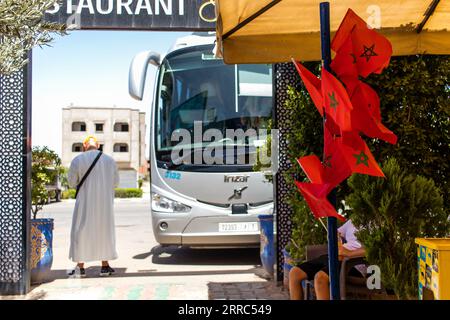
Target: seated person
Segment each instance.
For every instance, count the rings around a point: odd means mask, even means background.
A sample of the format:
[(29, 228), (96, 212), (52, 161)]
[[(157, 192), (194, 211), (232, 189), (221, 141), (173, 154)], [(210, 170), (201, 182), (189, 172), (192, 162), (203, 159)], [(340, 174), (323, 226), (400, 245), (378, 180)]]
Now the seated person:
[[(326, 254), (312, 260), (304, 262), (292, 268), (289, 274), (289, 287), (291, 300), (303, 300), (303, 291), (301, 283), (304, 280), (314, 280), (314, 287), (317, 300), (329, 300), (330, 296), (328, 262), (328, 255)], [(365, 253), (364, 248), (355, 236), (356, 229), (350, 220), (349, 220), (338, 229), (338, 237), (340, 241), (338, 243), (339, 261), (342, 261), (344, 257), (360, 256)], [(364, 265), (356, 266), (349, 271), (351, 275), (362, 277), (364, 273)]]

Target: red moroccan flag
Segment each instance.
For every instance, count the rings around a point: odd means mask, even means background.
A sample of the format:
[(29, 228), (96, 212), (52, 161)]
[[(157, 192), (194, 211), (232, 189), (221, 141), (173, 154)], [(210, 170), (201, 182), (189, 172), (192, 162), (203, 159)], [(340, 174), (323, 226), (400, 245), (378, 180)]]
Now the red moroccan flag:
[(383, 125), (380, 121), (376, 119), (371, 115), (367, 109), (359, 108), (352, 111), (352, 124), (355, 130), (361, 132), (365, 135), (372, 138), (377, 138), (392, 144), (396, 144), (397, 140), (397, 136), (391, 131)]
[(324, 159), (323, 163), (324, 169), (324, 182), (330, 184), (333, 188), (337, 186), (351, 175), (352, 171), (339, 147), (342, 142), (342, 138), (334, 136), (330, 130), (325, 126), (324, 133)]
[(348, 77), (345, 77), (341, 79), (346, 87), (352, 103), (353, 109), (363, 108), (367, 109), (371, 116), (377, 121), (381, 121), (380, 100), (378, 95), (376, 91), (367, 84), (357, 79)]
[(326, 155), (325, 160), (323, 164), (316, 155), (302, 157), (297, 160), (303, 170), (310, 181), (315, 184), (327, 184), (329, 188), (326, 192), (329, 192), (352, 174), (352, 170), (348, 165), (345, 158), (340, 151), (337, 151)]
[(348, 90), (353, 90), (351, 97), (351, 101), (354, 109), (351, 112), (351, 122), (353, 130), (360, 132), (369, 137), (373, 138), (377, 138), (395, 145), (397, 141), (397, 137), (394, 133), (384, 126), (381, 122), (380, 101), (377, 93), (368, 85), (358, 80), (349, 81), (345, 79), (343, 80), (347, 85)]
[(349, 97), (343, 85), (330, 73), (324, 68), (322, 70), (322, 94), (324, 105), (324, 109), (328, 119), (329, 116), (340, 129), (340, 131), (352, 131), (350, 113), (352, 109), (352, 105)]
[(362, 28), (367, 27), (366, 22), (357, 15), (352, 9), (348, 9), (348, 10), (337, 31), (332, 41), (331, 45), (331, 49), (337, 53), (347, 40), (348, 37), (351, 33), (355, 26)]
[(359, 76), (366, 77), (372, 73), (381, 73), (383, 69), (388, 66), (392, 52), (392, 46), (388, 39), (374, 30), (368, 28), (365, 22), (360, 18), (350, 9), (349, 9), (334, 38), (331, 45), (332, 49), (336, 52), (335, 61), (332, 62), (331, 66), (338, 76), (343, 76), (354, 75), (355, 66)]
[(346, 40), (342, 45), (339, 50), (336, 54), (330, 65), (331, 69), (338, 75), (341, 80), (345, 77), (358, 78), (359, 73), (358, 69), (356, 56), (354, 56), (352, 39), (349, 35)]
[(308, 178), (312, 183), (315, 183), (320, 184), (324, 182), (323, 180), (324, 172), (322, 164), (319, 158), (315, 155), (311, 155), (309, 156), (305, 156), (297, 159), (297, 161)]
[(327, 197), (329, 186), (326, 184), (318, 184), (304, 183), (296, 181), (295, 182), (300, 192), (304, 197), (314, 216), (318, 219), (324, 217), (336, 217), (342, 221), (346, 221), (344, 217), (338, 213), (328, 200)]
[(310, 96), (322, 117), (323, 115), (323, 104), (321, 90), (321, 80), (319, 79), (299, 62), (292, 59), (293, 62), (304, 84), (310, 95)]
[(352, 172), (357, 173), (381, 177), (386, 177), (377, 163), (370, 150), (365, 142), (357, 133), (353, 132), (344, 132), (343, 136), (337, 144), (337, 147), (341, 152), (350, 168)]
[(335, 186), (337, 185), (347, 178), (353, 173), (359, 173), (384, 177), (384, 175), (378, 165), (364, 140), (356, 132), (343, 132), (341, 137), (333, 137), (329, 130), (325, 127), (324, 138), (324, 151), (325, 157), (324, 166), (327, 166), (327, 158), (328, 160), (328, 166), (331, 170), (330, 171), (324, 170), (324, 182), (329, 183)]
[(380, 74), (389, 64), (390, 58), (392, 55), (392, 47), (389, 40), (375, 31), (367, 28), (360, 28), (356, 27), (352, 33), (353, 52), (356, 57), (358, 72), (363, 77), (367, 77), (369, 74), (374, 73)]

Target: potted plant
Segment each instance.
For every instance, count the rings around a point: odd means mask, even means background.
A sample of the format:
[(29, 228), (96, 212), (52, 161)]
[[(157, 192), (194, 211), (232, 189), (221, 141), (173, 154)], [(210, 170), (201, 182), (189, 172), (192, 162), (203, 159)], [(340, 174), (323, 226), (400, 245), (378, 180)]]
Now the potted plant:
[(366, 250), (366, 257), (370, 265), (378, 265), (381, 271), (381, 284), (392, 291), (398, 299), (417, 299), (418, 291), (418, 270), (416, 238), (437, 238), (450, 236), (450, 225), (449, 216), (445, 209), (442, 191), (435, 184), (433, 180), (409, 172), (401, 167), (396, 159), (392, 158), (384, 163), (383, 169), (386, 179), (379, 179), (365, 175), (353, 175), (347, 182), (353, 192), (346, 198), (346, 202), (352, 210), (351, 214), (354, 225), (360, 230), (357, 234), (358, 239), (362, 242)]
[(258, 216), (260, 224), (260, 256), (263, 267), (267, 274), (269, 278), (272, 278), (274, 273), (275, 254), (274, 235), (274, 225), (273, 214), (262, 214)]
[(31, 192), (32, 214), (30, 242), (31, 240), (31, 255), (30, 259), (31, 267), (31, 282), (35, 284), (44, 282), (48, 279), (53, 260), (53, 252), (52, 250), (54, 219), (37, 218), (38, 212), (42, 210), (44, 205), (48, 203), (49, 191), (46, 186), (55, 179), (55, 175), (59, 175), (59, 170), (61, 166), (61, 161), (58, 155), (53, 151), (45, 147), (33, 147), (32, 154)]

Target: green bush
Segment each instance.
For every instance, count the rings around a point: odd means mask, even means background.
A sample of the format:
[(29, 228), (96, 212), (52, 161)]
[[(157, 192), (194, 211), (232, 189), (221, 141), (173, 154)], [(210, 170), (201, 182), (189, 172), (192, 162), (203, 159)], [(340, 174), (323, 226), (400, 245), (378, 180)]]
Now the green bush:
[(137, 188), (116, 188), (115, 191), (115, 197), (118, 198), (141, 198), (143, 194), (143, 192), (141, 189)]
[(59, 173), (61, 165), (61, 159), (54, 151), (45, 146), (34, 146), (32, 150), (31, 179), (31, 199), (33, 219), (36, 219), (38, 213), (48, 201), (49, 193), (46, 187), (48, 185), (54, 181)]
[(69, 189), (64, 191), (63, 191), (61, 195), (61, 198), (64, 199), (75, 199), (75, 195), (76, 191), (75, 189)]
[[(383, 123), (399, 137), (396, 145), (391, 145), (382, 141), (375, 140), (370, 142), (372, 151), (377, 161), (382, 163), (391, 157), (395, 157), (402, 168), (407, 169), (409, 173), (413, 173), (427, 178), (431, 178), (442, 191), (445, 204), (450, 200), (450, 148), (450, 56), (442, 56), (425, 55), (421, 56), (396, 57), (391, 60), (389, 67), (380, 74), (372, 74), (367, 81), (378, 93), (380, 98)], [(450, 214), (450, 208), (447, 204), (446, 209)], [(369, 144), (369, 139), (365, 139)]]
[(139, 179), (138, 180), (138, 188), (141, 189), (143, 185), (143, 181), (145, 181), (141, 178)]
[[(143, 190), (136, 188), (116, 188), (115, 191), (115, 197), (118, 198), (141, 198), (143, 194)], [(62, 192), (62, 199), (75, 199), (75, 195), (76, 191), (75, 189), (69, 189)]]
[(401, 168), (397, 160), (391, 157), (384, 165), (382, 169), (387, 179), (371, 177), (366, 175), (355, 174), (347, 181), (352, 192), (346, 199), (346, 203), (351, 209), (351, 219), (355, 226), (360, 230), (357, 234), (358, 239), (364, 244), (369, 264), (379, 266), (381, 271), (381, 280), (385, 287), (392, 289), (400, 299), (417, 297), (417, 284), (418, 280), (417, 267), (417, 247), (415, 243), (415, 237), (446, 237), (450, 231), (450, 224), (448, 220), (448, 215), (444, 209), (443, 195), (432, 179), (428, 179), (419, 175), (409, 174), (406, 170)]

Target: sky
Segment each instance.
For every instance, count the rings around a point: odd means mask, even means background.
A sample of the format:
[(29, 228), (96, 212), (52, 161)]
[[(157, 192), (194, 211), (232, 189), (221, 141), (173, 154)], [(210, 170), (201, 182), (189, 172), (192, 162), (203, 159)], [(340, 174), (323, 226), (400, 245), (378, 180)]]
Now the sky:
[(56, 37), (51, 47), (37, 48), (33, 49), (32, 112), (32, 146), (47, 146), (61, 155), (62, 143), (62, 108), (72, 105), (79, 106), (112, 107), (131, 107), (146, 112), (147, 129), (146, 140), (148, 150), (149, 120), (149, 108), (151, 104), (153, 87), (156, 68), (149, 66), (143, 101), (136, 101), (128, 95), (128, 72), (131, 61), (136, 54), (142, 51), (150, 50), (165, 54), (177, 38), (190, 34), (185, 32), (104, 31), (73, 31), (62, 37)]

